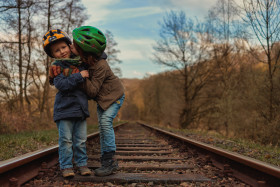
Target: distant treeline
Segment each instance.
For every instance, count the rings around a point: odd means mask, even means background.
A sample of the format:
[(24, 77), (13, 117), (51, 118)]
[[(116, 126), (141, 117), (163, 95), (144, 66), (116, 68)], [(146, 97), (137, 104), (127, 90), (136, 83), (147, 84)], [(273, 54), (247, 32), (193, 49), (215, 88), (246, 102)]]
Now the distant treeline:
[[(267, 85), (267, 70), (265, 64), (256, 62), (250, 53), (244, 54), (238, 54), (231, 52), (228, 57), (236, 63), (227, 68), (228, 62), (224, 60), (204, 62), (204, 67), (213, 73), (198, 92), (189, 103), (191, 103), (191, 111), (192, 122), (187, 126), (182, 122), (180, 117), (184, 111), (185, 104), (184, 99), (184, 81), (177, 71), (163, 73), (151, 76), (141, 80), (134, 80), (124, 79), (123, 81), (126, 86), (126, 99), (120, 115), (121, 119), (126, 120), (141, 120), (151, 124), (157, 124), (177, 128), (193, 128), (208, 131), (214, 131), (230, 137), (238, 137), (250, 139), (264, 143), (271, 143), (275, 144), (279, 143), (280, 131), (279, 107), (280, 101), (280, 75), (278, 70), (277, 76), (274, 77), (275, 87), (274, 107), (275, 107), (274, 119), (270, 121), (266, 116), (269, 114)], [(199, 82), (203, 77), (195, 77), (195, 82)], [(189, 90), (195, 89), (196, 84), (194, 87), (190, 87)]]
[(148, 77), (140, 82), (137, 88), (133, 87), (128, 89), (128, 103), (122, 111), (122, 117), (126, 119), (139, 119), (152, 123), (173, 126), (178, 126), (182, 128), (194, 128), (217, 131), (227, 136), (244, 137), (265, 143), (278, 144), (280, 135), (280, 68), (279, 64), (280, 52), (279, 38), (280, 34), (280, 5), (278, 0), (263, 1), (253, 0), (245, 0), (239, 5), (240, 1), (228, 0), (218, 0), (216, 4), (210, 9), (206, 18), (201, 21), (197, 19), (187, 17), (185, 12), (179, 11), (169, 11), (160, 23), (161, 29), (159, 33), (160, 38), (154, 47), (153, 58), (154, 62), (170, 68), (171, 71)]

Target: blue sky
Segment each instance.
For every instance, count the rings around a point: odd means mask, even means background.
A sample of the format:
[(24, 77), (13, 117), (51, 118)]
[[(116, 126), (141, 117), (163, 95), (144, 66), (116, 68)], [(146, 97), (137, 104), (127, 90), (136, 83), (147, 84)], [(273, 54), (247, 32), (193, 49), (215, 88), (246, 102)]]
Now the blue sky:
[(215, 4), (216, 0), (82, 0), (82, 2), (85, 6), (90, 17), (88, 21), (84, 24), (94, 26), (104, 32), (107, 30), (111, 31), (114, 36), (114, 40), (118, 43), (118, 48), (121, 52), (118, 54), (118, 58), (123, 62), (119, 65), (122, 71), (122, 78), (142, 78), (148, 75), (166, 71), (166, 67), (156, 64), (151, 60), (153, 51), (152, 47), (159, 38), (159, 33), (160, 27), (158, 23), (162, 21), (166, 13), (172, 10), (178, 11), (182, 10), (186, 13), (187, 17), (203, 19), (207, 14), (208, 10)]

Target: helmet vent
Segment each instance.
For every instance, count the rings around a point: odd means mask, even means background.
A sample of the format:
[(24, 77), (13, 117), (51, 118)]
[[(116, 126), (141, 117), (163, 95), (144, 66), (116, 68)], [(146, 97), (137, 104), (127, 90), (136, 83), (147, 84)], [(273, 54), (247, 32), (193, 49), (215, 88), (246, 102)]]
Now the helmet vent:
[(97, 42), (101, 45), (105, 44), (103, 43), (105, 42), (102, 42), (96, 39)]
[(84, 41), (86, 44), (91, 45), (90, 42), (86, 41)]
[(88, 40), (92, 39), (93, 38), (87, 35), (84, 35), (82, 36)]
[(86, 28), (84, 29), (80, 31), (90, 31), (90, 29), (88, 28)]
[(99, 30), (98, 32), (99, 34), (103, 36), (104, 36), (103, 33), (102, 34)]

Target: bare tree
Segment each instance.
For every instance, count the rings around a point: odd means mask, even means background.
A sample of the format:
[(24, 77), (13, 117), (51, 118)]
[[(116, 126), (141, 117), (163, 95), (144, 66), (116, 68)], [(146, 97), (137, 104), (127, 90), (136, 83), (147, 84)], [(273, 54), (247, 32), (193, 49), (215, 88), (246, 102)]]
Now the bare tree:
[(3, 41), (3, 43), (16, 43), (18, 46), (18, 67), (19, 87), (19, 93), (20, 109), (23, 110), (23, 69), (22, 52), (23, 54), (22, 47), (23, 42), (22, 39), (22, 29), (23, 31), (22, 24), (22, 9), (26, 9), (26, 5), (24, 1), (20, 0), (11, 0), (7, 1), (1, 1), (0, 10), (0, 12), (4, 13), (10, 12), (10, 14), (3, 15), (2, 20), (4, 20), (7, 24), (8, 22), (8, 26), (11, 30), (16, 28), (17, 41)]
[[(13, 70), (18, 68), (17, 67), (17, 63), (16, 58), (14, 54), (14, 52), (15, 54), (17, 49), (15, 45), (13, 44), (5, 43), (7, 44), (3, 44), (3, 50), (1, 50), (1, 55), (0, 68), (1, 72), (0, 76), (1, 80), (1, 90), (0, 88), (1, 94), (1, 103), (5, 103), (5, 102), (9, 103), (9, 109), (13, 109), (18, 107), (17, 102), (18, 95), (18, 91), (16, 90), (17, 84), (17, 77), (15, 74), (18, 72)], [(13, 63), (10, 63), (10, 59), (11, 61)]]
[(205, 84), (209, 74), (208, 70), (203, 67), (203, 62), (209, 58), (207, 42), (207, 37), (203, 31), (203, 25), (200, 24), (191, 19), (187, 19), (184, 12), (176, 12), (172, 11), (166, 15), (166, 16), (161, 24), (160, 39), (154, 47), (154, 61), (159, 64), (161, 64), (179, 72), (183, 80), (184, 98), (184, 107), (180, 116), (181, 126), (186, 127), (195, 121), (201, 111), (196, 107), (195, 103), (199, 96), (201, 89)]
[(60, 17), (66, 22), (59, 23), (63, 29), (64, 30), (68, 33), (70, 34), (74, 28), (80, 26), (87, 20), (89, 16), (85, 13), (85, 9), (86, 10), (81, 1), (82, 0), (67, 0), (63, 3), (65, 4), (61, 6), (60, 13), (61, 11)]
[(162, 111), (162, 104), (165, 102), (162, 98), (162, 92), (163, 88), (161, 80), (162, 80), (162, 76), (158, 75), (154, 75), (156, 76), (150, 76), (146, 81), (145, 79), (141, 82), (141, 86), (140, 87), (143, 99), (143, 101), (145, 104), (142, 113), (144, 114), (141, 116), (143, 120), (158, 124), (160, 123), (162, 118), (161, 118), (163, 114)]
[[(8, 84), (3, 84), (3, 89), (5, 90), (1, 95), (4, 99), (8, 97), (14, 101), (18, 100), (21, 109), (26, 101), (30, 114), (38, 110), (42, 118), (45, 114), (50, 120), (51, 116), (51, 104), (49, 101), (50, 97), (49, 93), (50, 89), (48, 81), (48, 71), (51, 60), (44, 52), (42, 48), (42, 37), (44, 33), (52, 28), (55, 29), (59, 28), (60, 29), (69, 31), (81, 25), (87, 18), (85, 12), (85, 8), (80, 1), (66, 0), (46, 0), (42, 1), (26, 0), (0, 0), (0, 11), (1, 31), (6, 34), (0, 38), (1, 53), (3, 58), (1, 60), (1, 69), (5, 70), (6, 73), (1, 76), (1, 78), (7, 80)], [(37, 103), (38, 108), (33, 108), (33, 112), (31, 109), (30, 103)], [(39, 92), (33, 92), (36, 87)], [(34, 97), (34, 93), (37, 93), (37, 97)], [(17, 102), (12, 102), (16, 104)]]
[(239, 41), (243, 41), (245, 36), (244, 25), (240, 22), (239, 13), (240, 11), (236, 5), (233, 0), (218, 0), (216, 4), (209, 10), (208, 15), (206, 19), (207, 28), (207, 32), (209, 36), (209, 42), (211, 42), (212, 50), (211, 55), (213, 64), (213, 71), (215, 72), (213, 81), (216, 83), (218, 92), (215, 93), (216, 97), (211, 99), (213, 100), (211, 108), (215, 108), (214, 112), (209, 113), (208, 119), (212, 119), (215, 115), (215, 122), (226, 131), (226, 135), (228, 135), (230, 127), (233, 126), (234, 112), (234, 102), (231, 102), (238, 96), (233, 91), (238, 87), (238, 83), (233, 84), (233, 79), (238, 68), (239, 64), (242, 61), (237, 61), (238, 55), (243, 52), (238, 45), (234, 45)]
[(110, 65), (111, 66), (114, 73), (121, 77), (122, 75), (121, 69), (115, 65), (122, 63), (120, 62), (122, 61), (117, 58), (117, 54), (120, 53), (120, 50), (116, 49), (116, 48), (118, 44), (114, 39), (113, 33), (107, 30), (106, 29), (105, 35), (107, 40), (107, 44), (106, 49), (105, 51), (108, 56), (107, 60)]
[(28, 1), (27, 4), (27, 8), (25, 12), (26, 13), (25, 20), (26, 24), (25, 24), (27, 32), (25, 39), (27, 42), (27, 46), (25, 58), (22, 59), (26, 61), (25, 69), (26, 68), (25, 74), (24, 77), (24, 85), (23, 89), (24, 93), (24, 97), (28, 107), (29, 114), (31, 114), (31, 102), (28, 95), (28, 89), (29, 85), (33, 82), (30, 78), (31, 65), (32, 45), (32, 32), (34, 31), (32, 23), (32, 18), (37, 12), (37, 10), (33, 3), (33, 1)]
[(257, 59), (267, 64), (268, 68), (267, 69), (267, 76), (268, 82), (267, 91), (269, 100), (267, 104), (268, 108), (268, 113), (264, 112), (262, 113), (265, 118), (270, 121), (274, 119), (276, 114), (276, 106), (274, 105), (275, 93), (274, 77), (275, 77), (276, 68), (278, 64), (280, 55), (279, 50), (275, 52), (274, 48), (279, 41), (280, 29), (280, 4), (279, 0), (243, 0), (244, 9), (246, 14), (245, 21), (250, 25), (255, 36), (258, 42), (261, 46), (266, 58), (262, 60), (261, 56), (256, 54)]
[(241, 33), (245, 34), (243, 26), (240, 19), (238, 19), (239, 17), (240, 11), (233, 0), (218, 0), (214, 6), (208, 11), (208, 14), (206, 18), (206, 22), (208, 23), (208, 31), (209, 29), (213, 32), (210, 33), (215, 40), (218, 41), (222, 41), (223, 43), (227, 43), (231, 40), (237, 37), (237, 36), (240, 37)]

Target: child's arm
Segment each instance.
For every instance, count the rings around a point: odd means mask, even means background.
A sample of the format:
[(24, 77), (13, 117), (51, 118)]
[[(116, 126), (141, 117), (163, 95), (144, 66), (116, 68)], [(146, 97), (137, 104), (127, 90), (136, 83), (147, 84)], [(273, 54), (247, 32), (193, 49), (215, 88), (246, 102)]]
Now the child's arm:
[[(68, 76), (72, 74), (77, 73), (80, 71), (77, 66), (78, 66), (80, 62), (79, 63), (79, 58), (76, 58), (72, 59), (55, 59), (57, 60), (53, 62), (49, 68), (49, 83), (52, 85), (54, 85), (54, 78), (60, 74), (61, 73), (63, 73), (64, 76)], [(66, 63), (66, 65), (64, 64), (63, 66), (63, 63)]]
[(95, 98), (99, 91), (106, 77), (107, 72), (106, 74), (108, 64), (107, 63), (106, 61), (102, 61), (100, 66), (96, 69), (93, 70), (95, 71), (91, 73), (92, 70), (90, 68), (89, 70), (92, 75), (91, 75), (89, 79), (86, 79), (86, 80), (83, 85), (83, 89), (90, 98)]
[(61, 67), (60, 66), (52, 65), (49, 67), (49, 81), (50, 85), (54, 85), (54, 83), (53, 82), (55, 77), (60, 74), (61, 70)]
[(57, 76), (54, 79), (54, 84), (57, 89), (61, 91), (70, 91), (77, 88), (77, 87), (80, 83), (84, 82), (84, 78), (88, 77), (88, 71), (86, 70), (84, 70), (78, 73), (71, 74), (70, 76), (64, 76), (63, 73), (61, 73)]

